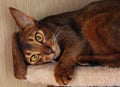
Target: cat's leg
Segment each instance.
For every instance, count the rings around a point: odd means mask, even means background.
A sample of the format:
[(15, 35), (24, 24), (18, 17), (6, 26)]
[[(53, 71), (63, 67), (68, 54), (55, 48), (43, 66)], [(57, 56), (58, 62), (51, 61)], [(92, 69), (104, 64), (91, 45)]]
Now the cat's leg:
[(99, 55), (87, 56), (83, 56), (79, 55), (77, 58), (77, 62), (80, 63), (96, 63), (102, 66), (109, 66), (116, 67), (120, 67), (120, 54), (118, 53), (114, 53), (116, 54), (103, 55)]
[(13, 60), (14, 72), (14, 76), (18, 79), (26, 79), (25, 74), (26, 76), (27, 68), (27, 67), (24, 61), (23, 56), (19, 49), (19, 47), (17, 43), (17, 33), (14, 33), (13, 35), (12, 42), (12, 46), (13, 56)]
[(74, 72), (74, 68), (76, 64), (76, 61), (74, 61), (75, 57), (74, 54), (71, 53), (71, 55), (69, 50), (68, 50), (69, 51), (65, 51), (57, 64), (54, 70), (54, 75), (56, 80), (60, 85), (64, 85), (68, 84), (68, 83), (72, 78)]

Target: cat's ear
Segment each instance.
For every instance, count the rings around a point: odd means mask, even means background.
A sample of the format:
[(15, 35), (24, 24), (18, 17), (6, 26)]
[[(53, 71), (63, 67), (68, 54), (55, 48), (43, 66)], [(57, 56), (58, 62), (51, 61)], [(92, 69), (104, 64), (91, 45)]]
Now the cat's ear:
[(19, 47), (18, 42), (18, 33), (15, 32), (13, 35), (12, 42), (12, 46), (13, 58), (14, 72), (15, 77), (19, 79), (25, 79), (25, 77), (27, 70), (27, 66), (24, 61), (25, 58), (24, 57)]
[(10, 12), (13, 17), (15, 20), (18, 26), (22, 29), (24, 29), (26, 26), (35, 24), (35, 22), (34, 18), (33, 18), (18, 10), (14, 8), (10, 7), (9, 8)]

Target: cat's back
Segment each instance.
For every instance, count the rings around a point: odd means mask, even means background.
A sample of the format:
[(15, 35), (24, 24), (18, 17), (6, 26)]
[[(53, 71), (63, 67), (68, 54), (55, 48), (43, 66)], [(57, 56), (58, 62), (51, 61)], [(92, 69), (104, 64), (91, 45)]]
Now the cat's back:
[(96, 1), (91, 3), (84, 7), (80, 10), (76, 11), (74, 15), (73, 16), (74, 20), (80, 24), (82, 24), (87, 20), (91, 19), (93, 17), (102, 13), (113, 11), (116, 11), (120, 9), (120, 0), (102, 0), (100, 1)]
[(102, 13), (113, 11), (116, 11), (120, 9), (120, 0), (99, 0), (101, 1), (96, 1), (89, 4), (81, 9), (76, 11), (63, 13), (56, 15), (54, 15), (47, 17), (39, 21), (41, 24), (41, 21), (46, 25), (47, 25), (47, 22), (51, 22), (57, 24), (57, 25), (61, 24), (59, 25), (63, 24), (61, 25), (70, 24), (68, 23), (75, 24), (75, 23), (79, 26), (76, 26), (80, 28), (85, 22), (93, 17)]
[[(97, 49), (98, 53), (102, 52), (105, 53), (112, 53), (118, 51), (116, 52), (120, 52), (120, 43), (119, 45), (120, 41), (120, 1), (116, 0), (115, 1), (109, 0), (112, 2), (108, 2), (108, 0), (105, 3), (101, 4), (97, 3), (98, 5), (96, 6), (104, 5), (101, 7), (97, 8), (97, 10), (95, 12), (91, 13), (88, 14), (86, 20), (85, 18), (82, 26), (81, 28), (84, 36), (84, 37), (88, 38), (87, 39), (91, 44), (95, 51), (95, 53)], [(82, 19), (81, 21), (83, 21)]]
[(47, 17), (39, 21), (39, 23), (41, 23), (46, 26), (52, 27), (53, 26), (49, 24), (49, 22), (55, 24), (56, 26), (60, 25), (60, 26), (68, 24), (74, 28), (74, 30), (78, 32), (78, 34), (81, 34), (81, 29), (84, 25), (85, 23), (98, 15), (103, 14), (109, 12), (107, 13), (111, 12), (115, 13), (113, 12), (120, 10), (120, 0), (99, 0), (101, 1), (96, 1), (91, 3), (79, 10), (71, 12), (68, 12), (60, 14)]

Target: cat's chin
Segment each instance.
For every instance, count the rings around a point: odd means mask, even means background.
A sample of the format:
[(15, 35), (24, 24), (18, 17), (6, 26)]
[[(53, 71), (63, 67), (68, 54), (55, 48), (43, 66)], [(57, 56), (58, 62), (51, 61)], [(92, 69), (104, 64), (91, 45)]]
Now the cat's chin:
[(52, 63), (56, 63), (56, 60), (54, 59), (51, 60)]

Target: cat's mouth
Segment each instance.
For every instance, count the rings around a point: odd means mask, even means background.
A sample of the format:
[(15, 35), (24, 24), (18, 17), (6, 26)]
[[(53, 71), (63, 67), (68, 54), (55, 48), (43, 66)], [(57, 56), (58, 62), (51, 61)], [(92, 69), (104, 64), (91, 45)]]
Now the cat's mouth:
[(53, 62), (57, 61), (59, 56), (60, 56), (60, 50), (59, 45), (56, 45), (56, 46), (55, 50), (53, 47), (52, 51), (53, 50), (52, 54), (48, 55), (46, 55), (41, 59), (42, 63), (46, 63)]

